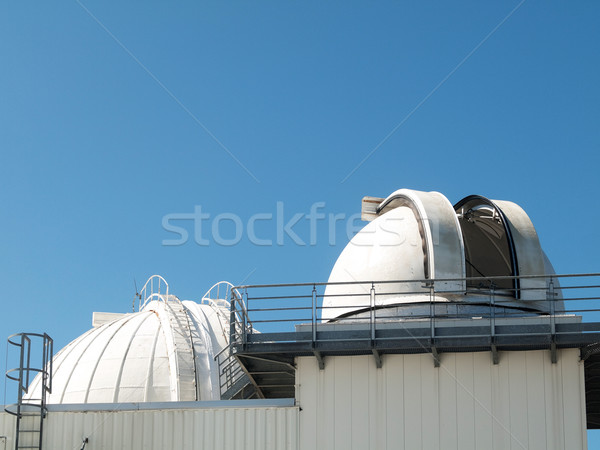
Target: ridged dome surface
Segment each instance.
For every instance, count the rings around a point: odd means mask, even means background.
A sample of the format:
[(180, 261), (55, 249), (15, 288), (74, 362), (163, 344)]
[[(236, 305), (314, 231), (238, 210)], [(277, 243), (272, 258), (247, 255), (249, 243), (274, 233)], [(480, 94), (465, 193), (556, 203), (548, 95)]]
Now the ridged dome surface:
[[(226, 306), (211, 302), (200, 304), (190, 301), (180, 301), (173, 295), (163, 296), (147, 303), (141, 311), (128, 314), (90, 330), (67, 345), (53, 359), (53, 371), (52, 392), (48, 397), (48, 403), (96, 403), (141, 402), (216, 400), (220, 399), (218, 368), (213, 358), (227, 343), (228, 312)], [(29, 391), (30, 398), (39, 398), (39, 379), (35, 378)]]

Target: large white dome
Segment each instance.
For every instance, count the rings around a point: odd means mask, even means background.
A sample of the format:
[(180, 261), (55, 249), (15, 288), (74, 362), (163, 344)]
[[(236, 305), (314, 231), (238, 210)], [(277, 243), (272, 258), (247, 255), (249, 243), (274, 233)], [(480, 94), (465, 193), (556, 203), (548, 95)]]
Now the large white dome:
[(353, 238), (340, 255), (331, 272), (323, 299), (322, 320), (329, 320), (363, 313), (369, 310), (371, 299), (370, 291), (376, 292), (374, 308), (397, 306), (406, 308), (408, 304), (421, 308), (430, 302), (430, 286), (435, 285), (435, 302), (450, 305), (475, 304), (488, 302), (489, 294), (484, 294), (481, 285), (494, 286), (495, 292), (504, 295), (497, 303), (507, 308), (515, 308), (525, 311), (547, 311), (546, 290), (548, 279), (543, 276), (555, 273), (541, 248), (536, 231), (524, 210), (512, 202), (490, 200), (480, 196), (468, 196), (453, 206), (441, 193), (400, 189), (384, 199), (365, 198), (368, 212), (362, 216), (372, 220)]
[[(128, 314), (90, 330), (63, 348), (53, 359), (52, 393), (48, 397), (48, 403), (97, 403), (220, 400), (218, 367), (214, 360), (215, 355), (228, 344), (228, 310), (226, 302), (205, 301), (201, 304), (190, 301), (181, 301), (172, 295), (155, 295), (139, 312)], [(40, 379), (36, 377), (29, 391), (29, 398), (39, 398)]]

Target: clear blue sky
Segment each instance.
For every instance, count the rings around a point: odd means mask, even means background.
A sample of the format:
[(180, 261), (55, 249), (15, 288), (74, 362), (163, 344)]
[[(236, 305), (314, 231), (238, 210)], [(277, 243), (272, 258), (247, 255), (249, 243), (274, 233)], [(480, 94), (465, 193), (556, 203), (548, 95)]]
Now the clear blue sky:
[[(286, 235), (283, 245), (255, 246), (245, 236), (238, 245), (163, 245), (163, 241), (177, 237), (161, 226), (165, 214), (192, 213), (197, 205), (213, 217), (224, 212), (237, 215), (244, 224), (255, 213), (276, 213), (278, 200), (283, 202), (285, 222), (297, 213), (308, 213), (313, 202), (325, 202), (324, 213), (358, 213), (363, 195), (385, 196), (400, 187), (443, 192), (453, 203), (470, 193), (514, 201), (524, 207), (536, 226), (543, 246), (559, 273), (598, 272), (600, 210), (597, 206), (600, 139), (600, 3), (596, 1), (410, 2), (405, 1), (323, 2), (94, 2), (3, 2), (0, 6), (0, 114), (1, 166), (0, 280), (3, 294), (0, 339), (19, 331), (47, 331), (60, 348), (90, 327), (92, 311), (129, 311), (134, 293), (134, 277), (140, 285), (152, 273), (164, 274), (179, 298), (197, 299), (216, 281), (259, 283), (324, 281), (347, 240), (340, 224), (335, 245), (329, 245), (327, 222), (318, 223), (316, 245), (298, 245)], [(255, 234), (276, 241), (274, 221), (258, 221)], [(308, 242), (309, 224), (304, 218), (293, 229)], [(231, 220), (221, 229), (223, 236), (233, 233)]]

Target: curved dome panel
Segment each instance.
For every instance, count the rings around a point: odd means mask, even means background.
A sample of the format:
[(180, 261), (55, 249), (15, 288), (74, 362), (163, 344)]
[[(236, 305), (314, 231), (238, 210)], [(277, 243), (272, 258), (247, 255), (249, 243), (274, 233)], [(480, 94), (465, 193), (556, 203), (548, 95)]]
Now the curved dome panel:
[[(507, 221), (511, 234), (515, 251), (516, 263), (516, 274), (522, 276), (548, 274), (545, 255), (541, 247), (537, 233), (529, 217), (523, 209), (518, 205), (509, 201), (494, 200), (493, 202), (501, 209)], [(539, 300), (544, 298), (547, 285), (547, 280), (544, 278), (532, 278), (534, 279), (521, 278), (519, 281), (520, 288), (519, 299), (527, 301), (530, 300)], [(554, 273), (553, 268), (551, 273)]]
[[(423, 192), (400, 188), (389, 196), (377, 208), (378, 217), (362, 229), (348, 244), (338, 259), (329, 277), (329, 283), (360, 281), (418, 280), (414, 283), (388, 283), (375, 285), (377, 293), (376, 306), (397, 304), (417, 301), (416, 296), (428, 296), (429, 290), (422, 285), (422, 280), (433, 278), (443, 280), (436, 284), (437, 292), (463, 293), (465, 272), (462, 235), (454, 209), (446, 197), (437, 192)], [(369, 307), (370, 298), (368, 285), (327, 285), (323, 304), (322, 320), (330, 320)]]
[[(384, 280), (421, 280), (425, 278), (425, 264), (426, 260), (424, 244), (417, 219), (412, 209), (405, 206), (399, 206), (385, 213), (365, 226), (350, 242), (341, 253), (330, 274), (329, 283)], [(367, 285), (348, 284), (344, 285), (331, 284), (326, 287), (322, 313), (323, 321), (369, 307), (370, 297)], [(421, 283), (388, 283), (377, 286), (377, 291), (383, 293), (422, 292)], [(391, 295), (385, 296), (381, 295), (379, 304), (389, 304), (398, 302), (398, 296)]]
[[(437, 192), (427, 192), (405, 189), (400, 189), (391, 194), (381, 203), (377, 209), (379, 213), (383, 213), (396, 207), (404, 205), (412, 209), (419, 222), (419, 227), (426, 249), (426, 257), (425, 278), (438, 279), (460, 279), (465, 278), (464, 248), (462, 235), (457, 217), (452, 205), (445, 196)], [(460, 282), (442, 282), (437, 287), (439, 291), (444, 290), (455, 292), (465, 290), (464, 282)]]
[(212, 307), (208, 304), (201, 304), (191, 301), (184, 301), (183, 303), (187, 311), (190, 323), (195, 357), (196, 379), (196, 384), (198, 391), (198, 399), (219, 399), (219, 373), (214, 358), (219, 351), (228, 345), (229, 337), (228, 338), (229, 312), (227, 305)]
[[(54, 357), (53, 388), (47, 403), (97, 403), (215, 400), (220, 399), (218, 370), (213, 358), (227, 343), (226, 309), (213, 303), (199, 304), (189, 301), (182, 302), (173, 296), (162, 296), (160, 300), (149, 301), (141, 312), (129, 314), (93, 329), (71, 342)], [(40, 381), (37, 377), (31, 385), (28, 398), (37, 398)]]

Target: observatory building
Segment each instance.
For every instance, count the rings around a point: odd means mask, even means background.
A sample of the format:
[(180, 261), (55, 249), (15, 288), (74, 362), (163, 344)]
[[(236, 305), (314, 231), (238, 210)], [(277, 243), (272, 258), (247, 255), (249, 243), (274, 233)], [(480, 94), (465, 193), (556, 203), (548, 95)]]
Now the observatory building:
[[(190, 301), (181, 301), (175, 296), (168, 293), (168, 285), (162, 277), (154, 276), (148, 282), (164, 285), (164, 292), (152, 292), (154, 286), (145, 286), (141, 293), (150, 292), (137, 312), (129, 314), (94, 313), (93, 328), (69, 344), (54, 357), (52, 390), (48, 394), (46, 400), (48, 404), (147, 402), (220, 400), (218, 367), (213, 363), (215, 356), (227, 346), (229, 329), (228, 301), (204, 297), (201, 303)], [(38, 376), (32, 384), (25, 398), (41, 398), (42, 377)], [(215, 287), (230, 288), (225, 282)]]
[(0, 449), (38, 448), (51, 449), (430, 449), (586, 449), (586, 429), (600, 427), (600, 323), (597, 318), (600, 275), (556, 275), (527, 213), (515, 203), (471, 195), (453, 205), (441, 193), (401, 189), (384, 198), (364, 197), (361, 217), (369, 223), (343, 249), (325, 283), (235, 286), (221, 281), (196, 302), (179, 300), (162, 277), (153, 275), (143, 288), (137, 313), (94, 313), (93, 328), (53, 355), (51, 338), (46, 335), (18, 334), (8, 338), (20, 361), (7, 375), (19, 398), (0, 415)]

